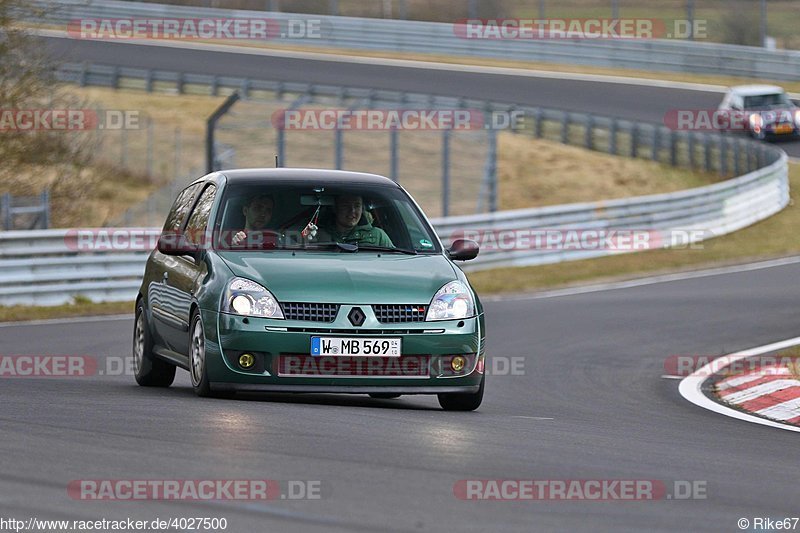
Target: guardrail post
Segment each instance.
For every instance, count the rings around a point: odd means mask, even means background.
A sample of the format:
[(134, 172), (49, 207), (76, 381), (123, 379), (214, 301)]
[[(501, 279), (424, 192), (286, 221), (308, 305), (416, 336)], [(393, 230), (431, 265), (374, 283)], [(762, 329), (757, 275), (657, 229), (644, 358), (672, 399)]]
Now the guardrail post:
[(537, 107), (534, 112), (535, 120), (535, 137), (538, 139), (542, 138), (543, 132), (544, 113), (542, 109)]
[(240, 94), (241, 94), (243, 98), (249, 98), (250, 92), (251, 81), (249, 78), (245, 78), (240, 85)]
[(669, 140), (670, 166), (674, 167), (678, 166), (677, 149), (677, 133), (674, 131), (670, 131), (668, 138)]
[(568, 143), (568, 138), (570, 119), (568, 112), (564, 112), (562, 117), (561, 126), (561, 143), (566, 144)]
[(341, 124), (338, 124), (334, 132), (335, 136), (335, 160), (334, 164), (336, 170), (341, 170), (343, 166), (343, 129)]
[(114, 66), (112, 72), (111, 85), (113, 89), (118, 89), (119, 87), (120, 68), (118, 66)]
[(718, 171), (721, 176), (727, 175), (728, 162), (727, 137), (717, 137), (719, 158), (719, 167)]
[(593, 137), (594, 119), (593, 115), (589, 114), (587, 118), (585, 129), (585, 137), (584, 141), (586, 149), (590, 150), (594, 150)]
[(152, 69), (147, 69), (145, 77), (145, 90), (149, 93), (153, 92), (154, 88), (154, 74)]
[(612, 117), (609, 132), (609, 145), (608, 152), (613, 155), (617, 155), (617, 142), (618, 122), (616, 117)]
[(81, 64), (81, 68), (79, 80), (79, 86), (82, 87), (86, 87), (87, 83), (88, 75), (88, 65), (85, 61)]
[(703, 137), (704, 163), (704, 168), (705, 172), (710, 172), (712, 167), (711, 162), (711, 149), (710, 134), (704, 134)]
[(42, 214), (42, 229), (48, 229), (49, 227), (50, 216), (49, 195), (49, 191), (46, 189), (41, 192)]
[(496, 170), (497, 150), (497, 131), (491, 128), (488, 132), (489, 147), (488, 145), (486, 172), (489, 189), (489, 212), (497, 212), (497, 174)]
[[(176, 89), (179, 95), (180, 94), (184, 94), (185, 90), (185, 80), (183, 72), (178, 72), (176, 83)], [(216, 94), (213, 95), (216, 96)]]
[(0, 208), (2, 208), (3, 216), (4, 223), (3, 224), (5, 231), (10, 231), (12, 228), (11, 197), (10, 193), (5, 193), (0, 199)]
[(396, 127), (392, 127), (390, 131), (390, 177), (394, 182), (399, 182), (398, 165), (398, 130)]
[(659, 127), (654, 125), (653, 128), (652, 143), (651, 156), (651, 160), (655, 161), (659, 161), (660, 136)]
[(210, 92), (212, 96), (218, 96), (219, 92), (219, 80), (218, 76), (214, 75), (212, 79), (212, 83), (211, 85)]
[(442, 216), (445, 217), (449, 216), (449, 197), (450, 177), (449, 173), (450, 169), (449, 165), (450, 161), (449, 144), (450, 146), (450, 130), (445, 128), (442, 132)]
[(688, 158), (689, 168), (694, 169), (696, 164), (695, 143), (695, 132), (689, 131), (687, 135), (687, 142)]
[(755, 170), (756, 159), (755, 154), (755, 147), (753, 142), (747, 142), (746, 145), (747, 164), (748, 172), (751, 172)]
[(638, 157), (638, 127), (637, 123), (633, 123), (631, 127), (630, 133), (631, 137), (631, 142), (630, 157), (634, 158)]
[(742, 151), (738, 149), (735, 145), (738, 144), (741, 149), (741, 142), (737, 142), (739, 143), (734, 143), (733, 149), (734, 167), (734, 176), (738, 176), (742, 174), (741, 170), (741, 159)]

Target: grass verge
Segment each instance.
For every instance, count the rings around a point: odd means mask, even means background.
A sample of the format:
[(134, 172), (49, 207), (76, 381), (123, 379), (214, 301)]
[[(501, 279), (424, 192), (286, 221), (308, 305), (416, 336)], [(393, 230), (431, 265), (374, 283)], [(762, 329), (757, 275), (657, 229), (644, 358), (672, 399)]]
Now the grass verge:
[(25, 306), (21, 305), (0, 307), (0, 322), (8, 322), (76, 317), (102, 315), (133, 314), (134, 302), (98, 302), (80, 301), (73, 303), (47, 307), (41, 306)]

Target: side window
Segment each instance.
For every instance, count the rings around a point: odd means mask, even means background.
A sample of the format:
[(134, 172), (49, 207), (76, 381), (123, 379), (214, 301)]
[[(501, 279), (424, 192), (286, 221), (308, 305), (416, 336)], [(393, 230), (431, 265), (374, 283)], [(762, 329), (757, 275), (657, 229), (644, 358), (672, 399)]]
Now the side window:
[(180, 227), (185, 217), (191, 206), (196, 193), (201, 184), (198, 183), (186, 188), (179, 194), (168, 215), (163, 229), (165, 232), (170, 231), (177, 231)]
[(203, 241), (204, 234), (207, 227), (216, 192), (216, 186), (210, 185), (205, 188), (189, 218), (186, 228), (186, 239), (193, 244), (201, 244)]

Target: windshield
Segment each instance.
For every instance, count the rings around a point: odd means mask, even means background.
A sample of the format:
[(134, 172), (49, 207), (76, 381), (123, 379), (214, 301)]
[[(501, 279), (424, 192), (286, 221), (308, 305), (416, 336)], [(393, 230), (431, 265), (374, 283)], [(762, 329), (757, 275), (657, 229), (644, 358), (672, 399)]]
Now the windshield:
[(437, 240), (416, 206), (402, 189), (383, 185), (348, 185), (307, 182), (232, 183), (226, 189), (219, 208), (215, 225), (218, 237), (215, 241), (215, 248), (249, 251), (280, 250), (319, 250), (337, 253), (363, 251), (415, 254), (428, 254), (441, 253)]
[(769, 109), (775, 107), (791, 106), (792, 104), (788, 97), (785, 93), (775, 93), (771, 94), (767, 94), (748, 96), (744, 97), (744, 105), (745, 109)]

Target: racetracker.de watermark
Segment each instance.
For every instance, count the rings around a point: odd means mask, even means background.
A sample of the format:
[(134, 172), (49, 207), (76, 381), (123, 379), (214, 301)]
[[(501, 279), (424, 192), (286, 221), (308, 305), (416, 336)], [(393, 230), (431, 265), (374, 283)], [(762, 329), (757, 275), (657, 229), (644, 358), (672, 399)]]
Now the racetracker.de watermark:
[(775, 354), (749, 357), (733, 356), (697, 355), (688, 354), (682, 355), (677, 354), (668, 356), (664, 361), (664, 371), (667, 375), (684, 377), (694, 374), (706, 377), (715, 375), (725, 377), (735, 376), (752, 372), (759, 372), (765, 375), (789, 373), (800, 375), (800, 356)]
[(663, 122), (669, 129), (677, 131), (717, 132), (736, 131), (746, 132), (752, 130), (758, 130), (766, 126), (775, 126), (787, 125), (790, 132), (795, 126), (800, 127), (800, 110), (776, 110), (757, 112), (737, 110), (713, 109), (670, 109), (664, 115)]
[(481, 252), (507, 252), (536, 250), (547, 251), (589, 251), (602, 250), (614, 252), (631, 252), (658, 249), (666, 247), (700, 249), (704, 248), (701, 241), (712, 236), (707, 230), (650, 230), (628, 229), (583, 229), (579, 228), (557, 229), (509, 229), (462, 229), (453, 231), (450, 236), (450, 242), (460, 239), (467, 239), (477, 242)]
[(314, 131), (352, 130), (387, 131), (396, 130), (411, 131), (472, 130), (521, 128), (524, 124), (524, 112), (518, 110), (485, 112), (477, 109), (358, 109), (328, 108), (326, 109), (283, 109), (275, 111), (271, 116), (271, 123), (275, 129)]
[(529, 501), (630, 501), (676, 500), (707, 500), (707, 480), (678, 480), (672, 481), (632, 479), (472, 479), (457, 481), (453, 487), (454, 496), (460, 500)]
[(140, 114), (139, 110), (103, 110), (85, 109), (19, 108), (0, 108), (0, 131), (72, 131), (95, 130), (135, 130), (141, 128)]
[(250, 501), (285, 500), (321, 500), (326, 490), (321, 480), (225, 479), (83, 479), (70, 481), (67, 486), (67, 494), (72, 500), (89, 501), (130, 501), (143, 500), (206, 501), (225, 501), (229, 500)]
[(453, 32), (457, 37), (465, 39), (512, 40), (535, 40), (646, 39), (683, 39), (691, 37), (698, 39), (707, 38), (707, 21), (702, 19), (688, 20), (669, 20), (646, 18), (535, 18), (494, 18), (492, 19), (460, 19), (453, 24)]
[(242, 40), (259, 41), (281, 39), (320, 39), (331, 34), (331, 23), (322, 19), (304, 18), (273, 19), (269, 18), (170, 18), (148, 17), (146, 18), (84, 18), (71, 20), (67, 25), (67, 34), (74, 39), (105, 40), (128, 40), (133, 39), (148, 40)]

